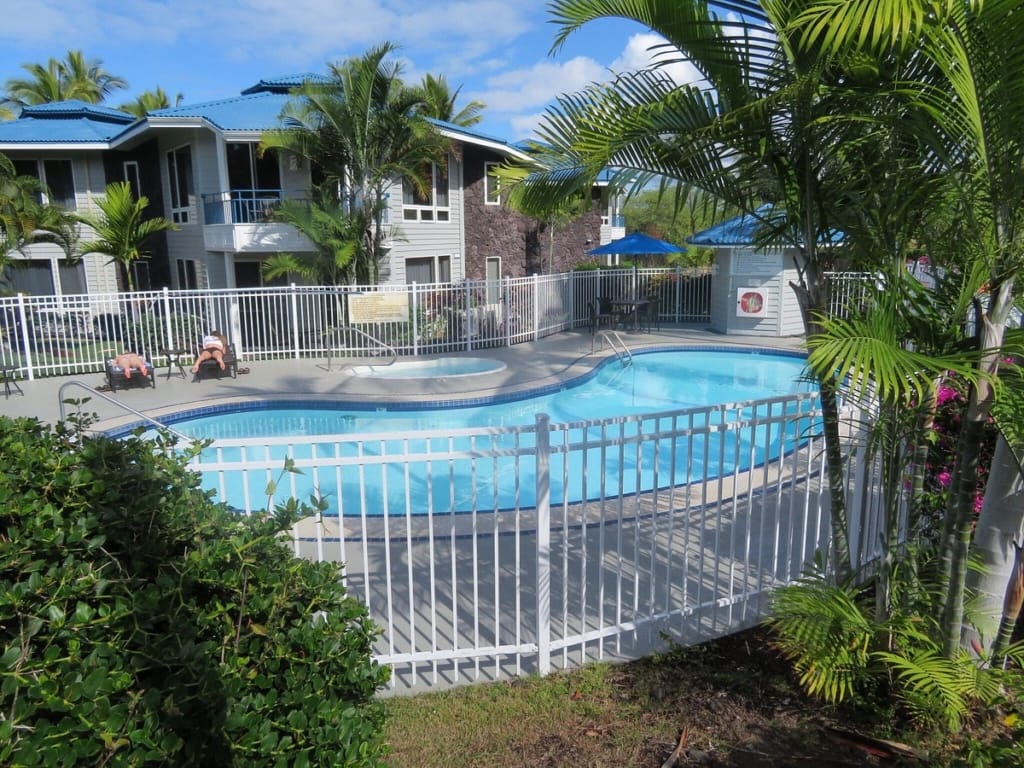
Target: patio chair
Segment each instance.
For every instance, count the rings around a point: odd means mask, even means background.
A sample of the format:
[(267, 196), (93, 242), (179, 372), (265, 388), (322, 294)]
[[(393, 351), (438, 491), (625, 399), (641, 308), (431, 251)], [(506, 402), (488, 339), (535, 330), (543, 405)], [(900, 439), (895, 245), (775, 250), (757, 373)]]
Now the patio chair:
[(613, 327), (615, 322), (615, 315), (600, 311), (596, 303), (592, 301), (587, 303), (588, 319), (588, 326), (592, 334), (596, 334), (600, 327), (604, 326), (609, 327)]
[[(216, 359), (207, 359), (198, 364), (198, 369), (194, 376), (194, 381), (199, 381), (208, 374), (213, 374), (218, 378), (222, 378), (226, 372), (233, 378), (237, 378), (238, 372), (238, 364), (234, 344), (229, 342), (223, 356), (223, 361), (225, 366), (222, 371)], [(197, 358), (202, 350), (202, 344), (197, 344), (195, 351), (195, 355)]]
[(659, 297), (656, 295), (648, 295), (645, 299), (645, 304), (643, 308), (642, 321), (648, 333), (652, 332), (655, 327), (660, 331), (660, 314)]
[(156, 379), (154, 367), (148, 353), (138, 353), (145, 361), (144, 371), (136, 366), (126, 368), (117, 363), (118, 353), (114, 353), (105, 360), (105, 372), (108, 385), (111, 391), (115, 391), (119, 388), (126, 389), (132, 387), (149, 387), (156, 388)]

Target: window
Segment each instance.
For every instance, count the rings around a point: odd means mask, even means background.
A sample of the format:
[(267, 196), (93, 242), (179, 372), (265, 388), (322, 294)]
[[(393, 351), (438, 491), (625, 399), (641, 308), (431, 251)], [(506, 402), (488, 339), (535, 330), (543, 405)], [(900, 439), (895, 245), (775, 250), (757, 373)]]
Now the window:
[(185, 146), (167, 153), (167, 161), (170, 192), (171, 220), (177, 223), (188, 223), (190, 219), (190, 208), (193, 191), (191, 153), (189, 146)]
[(15, 173), (20, 176), (30, 176), (36, 178), (40, 183), (43, 189), (40, 202), (61, 206), (67, 210), (75, 210), (77, 206), (76, 201), (74, 180), (71, 161), (64, 159), (50, 159), (41, 161), (29, 160), (20, 160), (14, 161)]
[(141, 196), (141, 188), (139, 166), (137, 161), (125, 161), (122, 166), (123, 181), (127, 181), (131, 190), (133, 196), (137, 201)]
[(449, 254), (436, 257), (423, 257), (409, 258), (405, 259), (406, 283), (431, 284), (438, 282), (446, 283), (451, 281), (451, 258)]
[(484, 165), (484, 176), (485, 204), (490, 205), (496, 205), (500, 204), (500, 180), (493, 174), (500, 164), (495, 162), (486, 162)]
[(488, 304), (495, 304), (500, 301), (501, 293), (501, 266), (502, 262), (500, 257), (487, 257), (486, 262), (487, 300)]
[(194, 260), (177, 260), (177, 274), (178, 280), (177, 287), (180, 289), (192, 289), (197, 288), (196, 263)]
[(449, 199), (449, 177), (447, 159), (440, 165), (432, 164), (426, 169), (424, 175), (428, 188), (419, 190), (409, 178), (403, 179), (403, 219), (407, 221), (433, 221), (446, 222), (450, 220)]

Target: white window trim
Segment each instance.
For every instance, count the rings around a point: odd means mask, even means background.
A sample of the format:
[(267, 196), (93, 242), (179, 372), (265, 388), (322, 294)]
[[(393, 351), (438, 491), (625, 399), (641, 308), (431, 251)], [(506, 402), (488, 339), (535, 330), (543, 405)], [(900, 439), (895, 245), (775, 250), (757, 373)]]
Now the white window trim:
[[(484, 162), (484, 199), (485, 205), (493, 206), (497, 206), (501, 204), (500, 196), (501, 188), (500, 179), (491, 175), (492, 169), (499, 167), (501, 164), (497, 162)], [(494, 196), (492, 200), (492, 184)]]
[[(438, 189), (438, 167), (437, 163), (431, 163), (431, 181), (430, 190), (431, 204), (427, 205), (409, 204), (404, 201), (404, 179), (402, 200), (403, 206), (403, 221), (410, 222), (433, 223), (449, 223), (451, 219), (451, 162), (446, 160), (448, 167), (448, 205), (444, 206), (437, 205)], [(429, 212), (430, 216), (425, 218), (422, 214)], [(410, 212), (415, 213), (414, 217), (408, 216)]]
[[(170, 213), (169, 219), (178, 224), (187, 224), (192, 222), (194, 216), (192, 195), (188, 195), (184, 205), (175, 207), (174, 202), (175, 198), (181, 199), (180, 192), (177, 188), (178, 180), (177, 153), (183, 149), (188, 148), (190, 156), (190, 166), (192, 159), (192, 148), (190, 144), (184, 144), (167, 150), (166, 157), (174, 157), (175, 166), (173, 174), (168, 168), (168, 205)], [(190, 168), (189, 172), (194, 174), (194, 168)], [(193, 175), (193, 185), (196, 183)]]

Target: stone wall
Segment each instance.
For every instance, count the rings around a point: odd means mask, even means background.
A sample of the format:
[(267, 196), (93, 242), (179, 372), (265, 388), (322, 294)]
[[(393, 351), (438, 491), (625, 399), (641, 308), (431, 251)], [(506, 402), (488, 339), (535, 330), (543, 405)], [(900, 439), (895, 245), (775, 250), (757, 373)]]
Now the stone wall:
[(555, 226), (553, 239), (547, 224), (511, 211), (502, 205), (487, 205), (485, 201), (484, 174), (486, 162), (500, 162), (501, 157), (482, 148), (463, 145), (463, 164), (465, 227), (465, 269), (467, 279), (486, 279), (486, 258), (497, 257), (502, 258), (502, 276), (514, 277), (567, 271), (579, 262), (590, 260), (585, 251), (599, 243), (601, 216), (599, 208), (600, 193), (595, 189), (592, 209), (582, 217), (565, 225)]

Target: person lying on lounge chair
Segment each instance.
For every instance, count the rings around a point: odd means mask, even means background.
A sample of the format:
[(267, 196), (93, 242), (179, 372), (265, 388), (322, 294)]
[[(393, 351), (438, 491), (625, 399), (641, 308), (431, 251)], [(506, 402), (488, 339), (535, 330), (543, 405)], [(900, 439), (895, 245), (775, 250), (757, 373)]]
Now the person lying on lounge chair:
[(116, 356), (112, 361), (113, 366), (123, 369), (123, 374), (125, 379), (131, 379), (133, 370), (137, 370), (143, 378), (148, 378), (147, 367), (146, 360), (140, 355), (134, 352), (129, 351), (125, 351)]
[(225, 370), (225, 363), (223, 357), (228, 345), (225, 336), (220, 332), (215, 330), (203, 338), (202, 349), (196, 359), (191, 369), (192, 374), (198, 373), (200, 364), (207, 360), (211, 359), (216, 360), (221, 370)]

